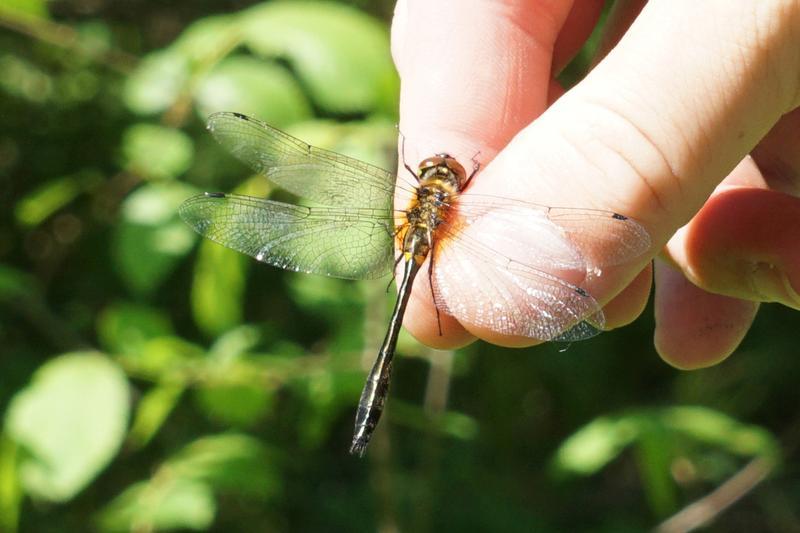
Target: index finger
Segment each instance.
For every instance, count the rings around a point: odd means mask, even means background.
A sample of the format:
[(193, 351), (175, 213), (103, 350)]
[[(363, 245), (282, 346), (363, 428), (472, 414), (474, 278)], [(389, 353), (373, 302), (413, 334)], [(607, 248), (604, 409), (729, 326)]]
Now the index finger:
[[(392, 30), (392, 53), (401, 78), (400, 131), (405, 140), (398, 181), (408, 183), (414, 180), (403, 167), (403, 161), (414, 170), (419, 161), (434, 154), (446, 152), (465, 164), (474, 158), (484, 167), (524, 127), (547, 108), (554, 44), (572, 6), (572, 2), (537, 0), (472, 0), (460, 2), (399, 0), (396, 7)], [(433, 346), (450, 347), (464, 344), (473, 338), (455, 320), (440, 313), (442, 331), (440, 336), (426, 268), (415, 285), (404, 324), (416, 337)]]

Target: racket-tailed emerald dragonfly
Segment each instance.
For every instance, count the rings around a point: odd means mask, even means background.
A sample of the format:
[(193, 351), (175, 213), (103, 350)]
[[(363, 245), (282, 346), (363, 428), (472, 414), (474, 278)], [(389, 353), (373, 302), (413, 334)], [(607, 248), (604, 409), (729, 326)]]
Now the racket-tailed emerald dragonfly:
[[(350, 452), (362, 456), (384, 408), (398, 336), (415, 277), (425, 262), (429, 260), (428, 279), (436, 307), (464, 324), (505, 334), (544, 340), (575, 341), (600, 333), (605, 323), (600, 305), (580, 284), (601, 270), (588, 251), (597, 240), (607, 244), (601, 266), (617, 265), (636, 258), (650, 247), (650, 239), (641, 225), (626, 216), (608, 211), (544, 206), (497, 196), (470, 194), (467, 189), (479, 166), (475, 161), (469, 175), (458, 161), (443, 152), (423, 160), (416, 170), (403, 163), (411, 177), (405, 184), (393, 173), (337, 153), (312, 146), (258, 120), (236, 113), (223, 112), (212, 115), (207, 124), (212, 135), (232, 154), (283, 189), (312, 202), (311, 207), (213, 191), (186, 200), (180, 208), (180, 216), (202, 236), (279, 268), (348, 279), (369, 279), (386, 275), (398, 268), (398, 295), (387, 333), (361, 394)], [(407, 188), (408, 205), (394, 206), (395, 187)]]

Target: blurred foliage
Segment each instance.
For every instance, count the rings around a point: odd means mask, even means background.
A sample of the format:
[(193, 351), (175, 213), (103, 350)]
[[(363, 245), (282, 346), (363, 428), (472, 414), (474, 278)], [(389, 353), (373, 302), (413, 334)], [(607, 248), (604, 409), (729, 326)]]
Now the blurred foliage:
[[(718, 487), (754, 459), (774, 469), (772, 477), (710, 526), (713, 531), (790, 530), (800, 522), (800, 486), (796, 474), (798, 377), (794, 313), (767, 306), (737, 355), (718, 367), (693, 373), (677, 372), (660, 362), (652, 349), (650, 318), (560, 352), (556, 345), (516, 351), (477, 344), (454, 353), (429, 350), (402, 333), (390, 406), (366, 461), (346, 456), (355, 406), (367, 368), (383, 335), (391, 300), (384, 281), (357, 283), (281, 272), (199, 239), (176, 216), (177, 205), (199, 190), (224, 190), (259, 196), (283, 196), (216, 146), (203, 129), (207, 114), (226, 109), (252, 114), (315, 144), (391, 168), (395, 158), (398, 81), (390, 59), (387, 23), (393, 8), (390, 0), (341, 2), (220, 0), (184, 3), (84, 1), (4, 0), (0, 5), (0, 312), (0, 531), (373, 531), (377, 529), (415, 531), (639, 531)], [(580, 79), (598, 39), (597, 33), (561, 78), (568, 84)]]

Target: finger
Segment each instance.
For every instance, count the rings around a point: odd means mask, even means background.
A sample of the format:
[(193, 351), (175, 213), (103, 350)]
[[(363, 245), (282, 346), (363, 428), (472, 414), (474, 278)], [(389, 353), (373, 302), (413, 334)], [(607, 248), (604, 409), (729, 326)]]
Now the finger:
[(765, 185), (772, 189), (796, 196), (800, 196), (800, 108), (783, 116), (751, 154), (765, 181)]
[(660, 261), (656, 261), (655, 276), (656, 281), (655, 302), (655, 314), (656, 324), (654, 343), (659, 355), (669, 364), (682, 369), (694, 369), (710, 366), (723, 360), (735, 350), (747, 332), (760, 306), (756, 303), (709, 293), (689, 283), (683, 275)]
[[(720, 281), (738, 280), (740, 288), (759, 287), (758, 282), (750, 277), (760, 269), (745, 265), (757, 265), (765, 260), (783, 256), (784, 245), (781, 240), (771, 238), (764, 241), (751, 226), (762, 227), (770, 224), (769, 220), (761, 221), (746, 213), (758, 212), (758, 199), (774, 197), (758, 190), (797, 196), (800, 173), (800, 112), (796, 111), (783, 117), (754, 150), (752, 158), (745, 158), (724, 181), (698, 215), (672, 238), (666, 248), (667, 256), (674, 265), (706, 290), (716, 290)], [(758, 306), (754, 303), (722, 296), (715, 297), (693, 284), (686, 281), (668, 283), (668, 287), (656, 290), (657, 329), (655, 338), (658, 351), (667, 362), (682, 368), (696, 368), (716, 363), (726, 357), (736, 346), (749, 325)], [(693, 310), (687, 320), (685, 309), (670, 307), (673, 302), (701, 300), (705, 316), (700, 317), (699, 322), (712, 322), (716, 327), (713, 331), (695, 335), (695, 330), (685, 328), (685, 322), (696, 323)], [(727, 265), (734, 258), (726, 251), (722, 252), (726, 260), (722, 263), (712, 255), (719, 252), (720, 244), (729, 241), (729, 235), (735, 235), (737, 249), (741, 250), (735, 263), (746, 267), (732, 273)], [(780, 197), (781, 201), (772, 205), (769, 213), (761, 213), (765, 217), (772, 220), (772, 209), (781, 210), (781, 205), (796, 203), (790, 199)], [(739, 295), (754, 301), (761, 300), (761, 294), (754, 290), (740, 291)], [(732, 223), (744, 217), (745, 232), (737, 231)], [(792, 265), (793, 257), (784, 257), (779, 263)], [(792, 217), (792, 210), (780, 217)], [(779, 296), (786, 296), (786, 290), (781, 290)], [(732, 221), (727, 224), (720, 214)], [(721, 213), (721, 209), (730, 209), (728, 213)], [(670, 270), (669, 276), (679, 275)], [(723, 293), (731, 289), (723, 287)]]
[(666, 247), (668, 256), (694, 284), (715, 293), (753, 301), (777, 302), (800, 310), (800, 251), (796, 244), (800, 238), (800, 198), (751, 184), (758, 182), (760, 173), (749, 157), (740, 164), (723, 185), (719, 187), (688, 225), (675, 234)]
[[(780, 10), (775, 2), (738, 2), (734, 4), (714, 1), (701, 3), (649, 2), (618, 45), (583, 82), (556, 102), (544, 115), (514, 138), (507, 148), (493, 160), (473, 188), (478, 194), (502, 187), (506, 194), (550, 205), (594, 206), (619, 212), (640, 220), (651, 233), (653, 253), (699, 209), (717, 184), (785, 112), (800, 103), (800, 48), (792, 41), (794, 28), (800, 27), (800, 8)], [(631, 280), (643, 263), (632, 262), (626, 269), (604, 271), (604, 276), (588, 284), (587, 289), (602, 303)], [(681, 28), (680, 39), (675, 36), (675, 28)]]
[[(514, 135), (546, 108), (553, 47), (560, 30), (569, 13), (571, 3), (548, 0), (472, 0), (465, 2), (428, 2), (400, 0), (397, 5), (392, 30), (392, 51), (402, 82), (401, 89), (400, 130), (407, 143), (401, 156), (413, 169), (423, 158), (445, 151), (465, 163), (475, 156), (485, 166)], [(404, 324), (420, 341), (441, 346), (463, 344), (466, 333), (454, 320), (440, 313), (443, 335), (439, 336), (437, 327), (431, 327), (430, 319), (435, 313), (425, 272), (421, 271), (408, 307)], [(412, 178), (401, 168), (400, 179), (408, 181)]]
[(652, 286), (653, 271), (652, 263), (648, 263), (646, 267), (618, 294), (602, 308), (606, 319), (606, 329), (610, 330), (624, 326), (634, 321), (643, 311), (647, 303)]

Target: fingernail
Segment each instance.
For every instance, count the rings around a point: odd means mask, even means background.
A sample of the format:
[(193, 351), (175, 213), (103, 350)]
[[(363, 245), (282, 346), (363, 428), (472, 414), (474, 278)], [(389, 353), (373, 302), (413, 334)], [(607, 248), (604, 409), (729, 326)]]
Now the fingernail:
[(753, 269), (750, 276), (753, 292), (763, 301), (774, 301), (795, 309), (800, 310), (800, 296), (785, 271), (775, 264), (763, 262), (758, 262), (753, 265)]

